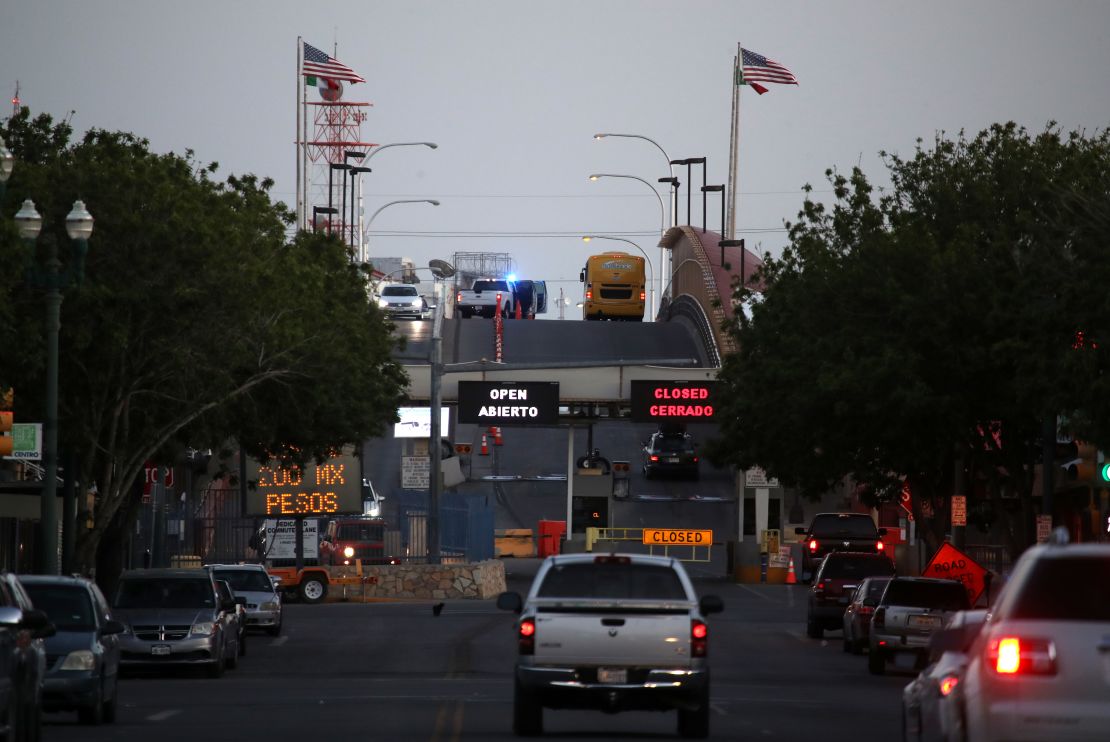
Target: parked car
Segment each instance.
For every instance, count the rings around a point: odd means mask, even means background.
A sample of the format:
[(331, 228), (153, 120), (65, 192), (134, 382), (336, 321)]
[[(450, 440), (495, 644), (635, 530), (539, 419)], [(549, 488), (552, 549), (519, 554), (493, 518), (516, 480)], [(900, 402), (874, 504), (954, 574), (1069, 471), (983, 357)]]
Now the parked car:
[[(972, 649), (961, 691), (966, 710), (967, 738), (970, 742), (1009, 740), (1045, 740), (1062, 741), (1110, 739), (1110, 544), (1079, 544), (1051, 543), (1032, 547), (1021, 556)], [(1064, 537), (1054, 534), (1053, 540), (1064, 541)]]
[(812, 583), (807, 608), (807, 635), (812, 638), (821, 638), (825, 629), (834, 630), (842, 629), (845, 611), (861, 581), (868, 577), (893, 575), (895, 571), (893, 563), (883, 554), (834, 551), (827, 554), (823, 560)]
[(957, 611), (969, 609), (968, 595), (962, 583), (956, 580), (918, 577), (894, 577), (888, 584), (872, 618), (869, 640), (868, 669), (873, 674), (884, 674), (887, 661), (911, 657), (914, 661), (912, 666), (921, 667), (927, 657), (930, 636), (945, 625)]
[(886, 528), (877, 528), (870, 515), (858, 513), (820, 513), (815, 516), (808, 528), (796, 528), (795, 533), (803, 536), (802, 581), (811, 581), (824, 556), (831, 551), (845, 551), (874, 553), (883, 552), (885, 548), (881, 539), (886, 533)]
[(235, 606), (237, 634), (237, 657), (246, 656), (247, 646), (247, 629), (246, 600), (245, 596), (237, 596), (227, 581), (218, 578), (216, 581), (219, 598), (222, 601), (231, 600)]
[(226, 581), (237, 596), (246, 598), (244, 627), (261, 629), (273, 637), (281, 634), (283, 613), (281, 597), (273, 580), (264, 566), (260, 564), (215, 564), (208, 567), (218, 579)]
[(112, 619), (107, 601), (97, 586), (89, 580), (77, 577), (46, 575), (26, 575), (19, 578), (36, 607), (45, 612), (57, 631), (45, 641), (47, 671), (43, 693), (43, 708), (47, 711), (77, 711), (81, 723), (94, 724), (115, 722), (117, 703), (120, 653), (118, 635), (125, 630), (123, 624)]
[(46, 668), (44, 640), (53, 634), (54, 629), (45, 612), (35, 609), (31, 600), (14, 574), (0, 571), (0, 730), (4, 730), (4, 739), (12, 742), (41, 739), (41, 701)]
[(985, 608), (957, 612), (945, 628), (933, 634), (930, 640), (929, 665), (903, 690), (902, 703), (903, 739), (907, 741), (930, 742), (937, 740), (944, 742), (963, 740), (963, 721), (962, 696), (960, 684), (969, 659), (968, 652), (985, 621), (987, 614)]
[(549, 557), (542, 563), (525, 599), (515, 592), (502, 593), (496, 604), (521, 616), (515, 625), (518, 649), (514, 683), (513, 731), (522, 736), (542, 733), (544, 708), (587, 708), (608, 711), (678, 709), (678, 733), (685, 737), (707, 737), (710, 719), (707, 615), (723, 610), (722, 600), (709, 594), (699, 599), (681, 563), (671, 558), (638, 554), (567, 554)]
[(861, 654), (869, 642), (870, 626), (872, 616), (890, 579), (889, 577), (870, 577), (863, 580), (855, 591), (844, 613), (843, 620), (843, 648), (846, 653)]
[(660, 475), (678, 475), (698, 480), (700, 474), (699, 461), (696, 444), (688, 433), (670, 434), (656, 431), (642, 446), (643, 459), (642, 472), (647, 479)]
[(121, 669), (166, 666), (202, 666), (212, 678), (222, 676), (224, 669), (237, 667), (239, 648), (239, 625), (236, 603), (247, 599), (222, 596), (212, 572), (202, 569), (149, 569), (124, 571), (113, 599), (114, 616), (128, 627), (120, 639)]

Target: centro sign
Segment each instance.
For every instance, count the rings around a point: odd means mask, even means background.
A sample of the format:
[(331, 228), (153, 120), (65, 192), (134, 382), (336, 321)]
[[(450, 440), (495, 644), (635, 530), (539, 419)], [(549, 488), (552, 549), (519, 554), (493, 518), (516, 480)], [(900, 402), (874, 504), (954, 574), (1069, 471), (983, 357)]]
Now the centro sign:
[(512, 382), (460, 381), (458, 385), (458, 422), (483, 425), (552, 425), (558, 422), (559, 386), (558, 382)]
[(713, 422), (716, 407), (715, 396), (716, 382), (678, 381), (656, 381), (634, 380), (630, 382), (631, 396), (631, 417), (634, 422)]

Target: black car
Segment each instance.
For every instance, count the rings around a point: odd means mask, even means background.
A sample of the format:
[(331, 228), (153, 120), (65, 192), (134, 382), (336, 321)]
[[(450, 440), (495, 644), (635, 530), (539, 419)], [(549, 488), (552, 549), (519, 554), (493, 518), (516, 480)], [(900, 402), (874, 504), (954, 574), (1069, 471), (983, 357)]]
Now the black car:
[(13, 573), (0, 573), (0, 734), (4, 740), (37, 740), (41, 738), (41, 704), (46, 658), (43, 640), (51, 635), (54, 629), (45, 612), (34, 609), (32, 601)]
[(43, 692), (43, 708), (47, 711), (77, 710), (82, 723), (114, 722), (116, 714), (120, 652), (118, 635), (124, 631), (123, 624), (112, 619), (106, 599), (94, 583), (83, 578), (51, 575), (20, 576), (21, 582), (36, 606), (47, 614), (57, 631), (45, 642), (47, 670)]
[(822, 638), (824, 630), (835, 630), (843, 628), (844, 614), (856, 590), (863, 580), (869, 577), (892, 577), (895, 573), (894, 563), (883, 554), (834, 551), (826, 555), (811, 586), (807, 609), (807, 635), (812, 638)]
[(644, 441), (642, 470), (645, 477), (650, 479), (654, 476), (672, 474), (686, 476), (695, 479), (699, 479), (699, 457), (697, 453), (696, 445), (690, 435), (685, 433), (675, 435), (657, 431), (648, 440)]
[(877, 528), (870, 515), (859, 513), (822, 513), (815, 516), (808, 528), (797, 528), (796, 533), (803, 536), (802, 579), (807, 582), (812, 581), (815, 571), (827, 553), (833, 551), (847, 551), (865, 553), (881, 553), (885, 548), (880, 538), (886, 534), (886, 528)]

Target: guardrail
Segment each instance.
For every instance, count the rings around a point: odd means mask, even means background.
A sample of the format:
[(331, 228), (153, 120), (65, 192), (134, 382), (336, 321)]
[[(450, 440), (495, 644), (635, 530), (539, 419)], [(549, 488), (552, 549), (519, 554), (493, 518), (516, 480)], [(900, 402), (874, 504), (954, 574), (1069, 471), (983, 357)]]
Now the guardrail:
[(644, 528), (608, 528), (586, 527), (585, 552), (592, 552), (595, 545), (604, 542), (622, 545), (613, 548), (635, 553), (670, 557), (682, 562), (699, 563), (711, 562), (712, 552), (712, 545), (674, 544), (658, 545), (644, 543), (643, 535)]

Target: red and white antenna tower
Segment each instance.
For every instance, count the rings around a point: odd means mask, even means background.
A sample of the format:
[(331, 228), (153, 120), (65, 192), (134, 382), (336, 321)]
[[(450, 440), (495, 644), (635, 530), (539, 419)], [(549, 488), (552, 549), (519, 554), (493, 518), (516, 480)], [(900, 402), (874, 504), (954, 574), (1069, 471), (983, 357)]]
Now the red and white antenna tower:
[(320, 214), (314, 221), (313, 228), (328, 231), (339, 236), (355, 249), (358, 260), (363, 261), (362, 246), (363, 238), (358, 204), (361, 200), (361, 171), (350, 172), (350, 168), (360, 167), (363, 160), (377, 144), (362, 140), (361, 126), (367, 117), (368, 102), (351, 102), (342, 100), (343, 89), (342, 82), (333, 88), (320, 88), (321, 101), (307, 102), (313, 123), (313, 136), (305, 142), (307, 159), (311, 162), (309, 169), (308, 201), (313, 207), (309, 210), (313, 215)]
[(17, 79), (16, 84), (15, 92), (12, 99), (12, 116), (14, 117), (18, 115), (20, 111), (21, 102), (19, 97), (20, 85)]

